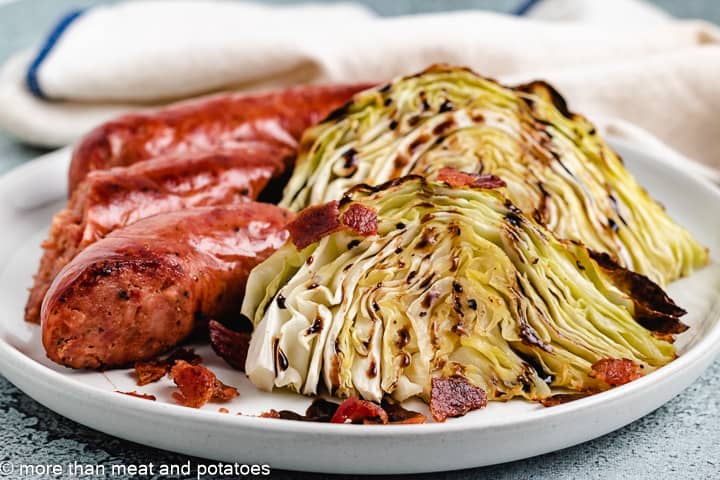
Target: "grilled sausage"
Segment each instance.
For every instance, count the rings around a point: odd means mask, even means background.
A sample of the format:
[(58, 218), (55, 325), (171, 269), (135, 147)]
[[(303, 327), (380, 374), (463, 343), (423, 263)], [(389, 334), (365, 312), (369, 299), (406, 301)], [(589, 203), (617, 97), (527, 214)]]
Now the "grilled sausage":
[(123, 366), (153, 357), (176, 345), (211, 318), (223, 319), (238, 314), (248, 275), (252, 268), (285, 242), (288, 236), (284, 227), (291, 214), (274, 205), (252, 202), (236, 205), (219, 207), (200, 207), (149, 217), (114, 232), (83, 250), (58, 274), (45, 297), (41, 310), (43, 343), (49, 358), (58, 363), (75, 368), (103, 368)]
[(40, 307), (50, 284), (59, 271), (85, 247), (104, 237), (112, 231), (149, 216), (191, 207), (232, 204), (256, 198), (272, 178), (279, 178), (293, 159), (293, 151), (287, 147), (259, 142), (241, 142), (231, 150), (223, 150), (211, 153), (172, 155), (151, 159), (129, 166), (91, 172), (75, 191), (64, 210), (56, 214), (51, 225), (48, 238), (43, 244), (44, 252), (25, 309), (25, 321), (39, 323)]
[(101, 125), (92, 131), (79, 143), (74, 152), (69, 172), (69, 192), (73, 191), (89, 171), (127, 165), (157, 156), (173, 153), (205, 151), (221, 147), (232, 147), (237, 141), (260, 140), (283, 144), (295, 149), (298, 139), (306, 128), (319, 121), (350, 98), (355, 93), (370, 85), (342, 85), (338, 86), (307, 86), (263, 93), (247, 94), (240, 93), (215, 95), (202, 99), (183, 102), (154, 112), (130, 114)]

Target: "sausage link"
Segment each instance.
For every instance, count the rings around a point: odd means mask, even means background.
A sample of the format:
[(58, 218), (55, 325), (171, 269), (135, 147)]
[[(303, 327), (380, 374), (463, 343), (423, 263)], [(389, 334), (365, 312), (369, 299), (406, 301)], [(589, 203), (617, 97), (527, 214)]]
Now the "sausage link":
[(259, 142), (244, 142), (236, 145), (233, 149), (207, 153), (172, 155), (154, 158), (129, 166), (91, 172), (72, 195), (66, 208), (54, 216), (47, 239), (43, 244), (43, 253), (25, 309), (25, 321), (38, 323), (40, 319), (40, 307), (46, 292), (57, 273), (85, 247), (104, 237), (112, 231), (149, 216), (191, 207), (231, 204), (257, 198), (272, 178), (280, 178), (293, 157), (293, 151), (287, 147)]
[(223, 319), (238, 314), (250, 270), (286, 241), (288, 234), (284, 227), (292, 214), (276, 206), (253, 201), (236, 205), (219, 207), (200, 207), (148, 217), (113, 233), (83, 250), (56, 277), (46, 295), (41, 310), (43, 343), (49, 358), (58, 363), (75, 368), (104, 368), (125, 366), (137, 361), (149, 359), (175, 346), (211, 318)]
[(221, 94), (179, 103), (153, 112), (130, 114), (101, 125), (89, 133), (75, 148), (69, 172), (69, 192), (73, 191), (89, 171), (127, 165), (157, 156), (175, 153), (205, 151), (223, 147), (231, 147), (238, 141), (255, 140), (279, 143), (295, 148), (298, 140), (305, 129), (319, 121), (350, 98), (353, 94), (370, 86), (370, 85), (312, 86), (297, 87), (284, 90), (250, 94), (245, 93)]

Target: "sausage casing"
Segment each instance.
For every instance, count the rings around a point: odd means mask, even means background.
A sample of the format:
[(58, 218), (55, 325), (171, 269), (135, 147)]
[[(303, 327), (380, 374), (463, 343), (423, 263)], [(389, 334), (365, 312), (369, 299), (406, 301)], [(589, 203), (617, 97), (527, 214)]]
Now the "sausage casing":
[(91, 131), (75, 148), (69, 172), (69, 192), (73, 191), (89, 171), (127, 165), (164, 154), (202, 151), (231, 147), (238, 141), (254, 140), (285, 144), (293, 148), (305, 129), (319, 121), (350, 98), (355, 93), (370, 86), (364, 85), (306, 86), (261, 93), (249, 93), (220, 94), (204, 98), (179, 103), (153, 112), (129, 114), (103, 124)]
[(83, 250), (57, 275), (45, 297), (41, 310), (43, 343), (49, 358), (58, 363), (75, 368), (106, 368), (123, 366), (153, 357), (176, 345), (211, 318), (223, 318), (238, 314), (249, 271), (287, 240), (288, 234), (284, 227), (292, 214), (276, 206), (253, 201), (236, 205), (219, 207), (201, 207), (149, 217), (114, 232)]
[(41, 304), (50, 284), (59, 271), (85, 247), (104, 237), (112, 231), (149, 216), (191, 207), (231, 204), (257, 198), (271, 179), (280, 177), (293, 159), (293, 151), (287, 147), (259, 142), (243, 142), (230, 149), (206, 153), (166, 155), (141, 162), (129, 166), (91, 172), (73, 193), (66, 208), (54, 216), (47, 239), (43, 244), (43, 253), (25, 309), (25, 320), (39, 323)]

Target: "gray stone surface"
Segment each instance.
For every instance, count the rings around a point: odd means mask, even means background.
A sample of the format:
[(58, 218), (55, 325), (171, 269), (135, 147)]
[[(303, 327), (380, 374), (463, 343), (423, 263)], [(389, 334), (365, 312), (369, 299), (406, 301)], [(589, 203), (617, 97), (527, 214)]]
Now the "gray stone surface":
[[(658, 410), (622, 429), (576, 447), (521, 461), (489, 467), (438, 474), (413, 476), (408, 478), (472, 479), (476, 478), (519, 479), (607, 479), (664, 478), (713, 479), (720, 478), (720, 361), (716, 361), (690, 388)], [(30, 464), (68, 464), (74, 462), (105, 465), (120, 464), (183, 464), (189, 460), (197, 464), (203, 461), (126, 442), (84, 427), (60, 416), (38, 404), (0, 376), (0, 461)], [(0, 63), (17, 50), (34, 44), (58, 16), (71, 7), (103, 3), (97, 0), (23, 0), (0, 6)], [(389, 15), (420, 11), (469, 8), (487, 8), (500, 11), (511, 11), (521, 0), (385, 0), (369, 0), (365, 2), (383, 14)], [(653, 0), (676, 16), (703, 18), (720, 24), (720, 2), (713, 0)], [(0, 173), (38, 155), (40, 150), (17, 145), (0, 131)], [(311, 475), (274, 471), (273, 478), (333, 478), (325, 475)], [(68, 478), (62, 475), (46, 478)], [(279, 0), (287, 4), (293, 0)], [(6, 478), (20, 478), (13, 474)]]

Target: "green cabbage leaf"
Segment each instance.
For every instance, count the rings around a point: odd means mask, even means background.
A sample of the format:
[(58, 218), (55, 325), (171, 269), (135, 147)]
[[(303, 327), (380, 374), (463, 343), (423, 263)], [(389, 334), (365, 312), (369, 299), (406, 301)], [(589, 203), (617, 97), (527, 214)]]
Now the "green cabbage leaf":
[(707, 263), (708, 253), (687, 231), (672, 220), (658, 203), (652, 200), (626, 169), (618, 156), (597, 134), (593, 125), (581, 116), (570, 112), (561, 96), (545, 82), (535, 82), (515, 88), (508, 88), (463, 68), (435, 66), (420, 74), (399, 78), (384, 86), (359, 93), (348, 103), (305, 134), (301, 144), (296, 168), (286, 188), (281, 205), (297, 211), (309, 206), (338, 199), (348, 188), (361, 183), (376, 185), (411, 173), (431, 178), (443, 167), (452, 167), (462, 171), (497, 175), (508, 184), (506, 194), (518, 208), (563, 238), (581, 241), (595, 251), (609, 253), (623, 266), (642, 274), (663, 285)]
[[(504, 190), (473, 187), (409, 176), (375, 187), (360, 185), (349, 190), (337, 205), (337, 227), (299, 248), (291, 240), (252, 271), (241, 312), (255, 324), (246, 365), (247, 376), (261, 389), (287, 388), (310, 396), (324, 389), (340, 397), (356, 395), (378, 402), (387, 395), (401, 401), (416, 395), (428, 401), (432, 377), (461, 377), (485, 391), (489, 400), (505, 400), (516, 397), (538, 400), (550, 397), (554, 388), (577, 392), (596, 392), (610, 388), (612, 382), (598, 377), (593, 367), (604, 360), (622, 359), (647, 374), (676, 358), (672, 335), (686, 328), (677, 318), (684, 313), (653, 282), (618, 265), (610, 256), (591, 251), (578, 242), (561, 240), (531, 217), (523, 215), (503, 194)], [(374, 212), (377, 232), (360, 234), (342, 224), (355, 209)], [(311, 224), (301, 213), (297, 222)]]

